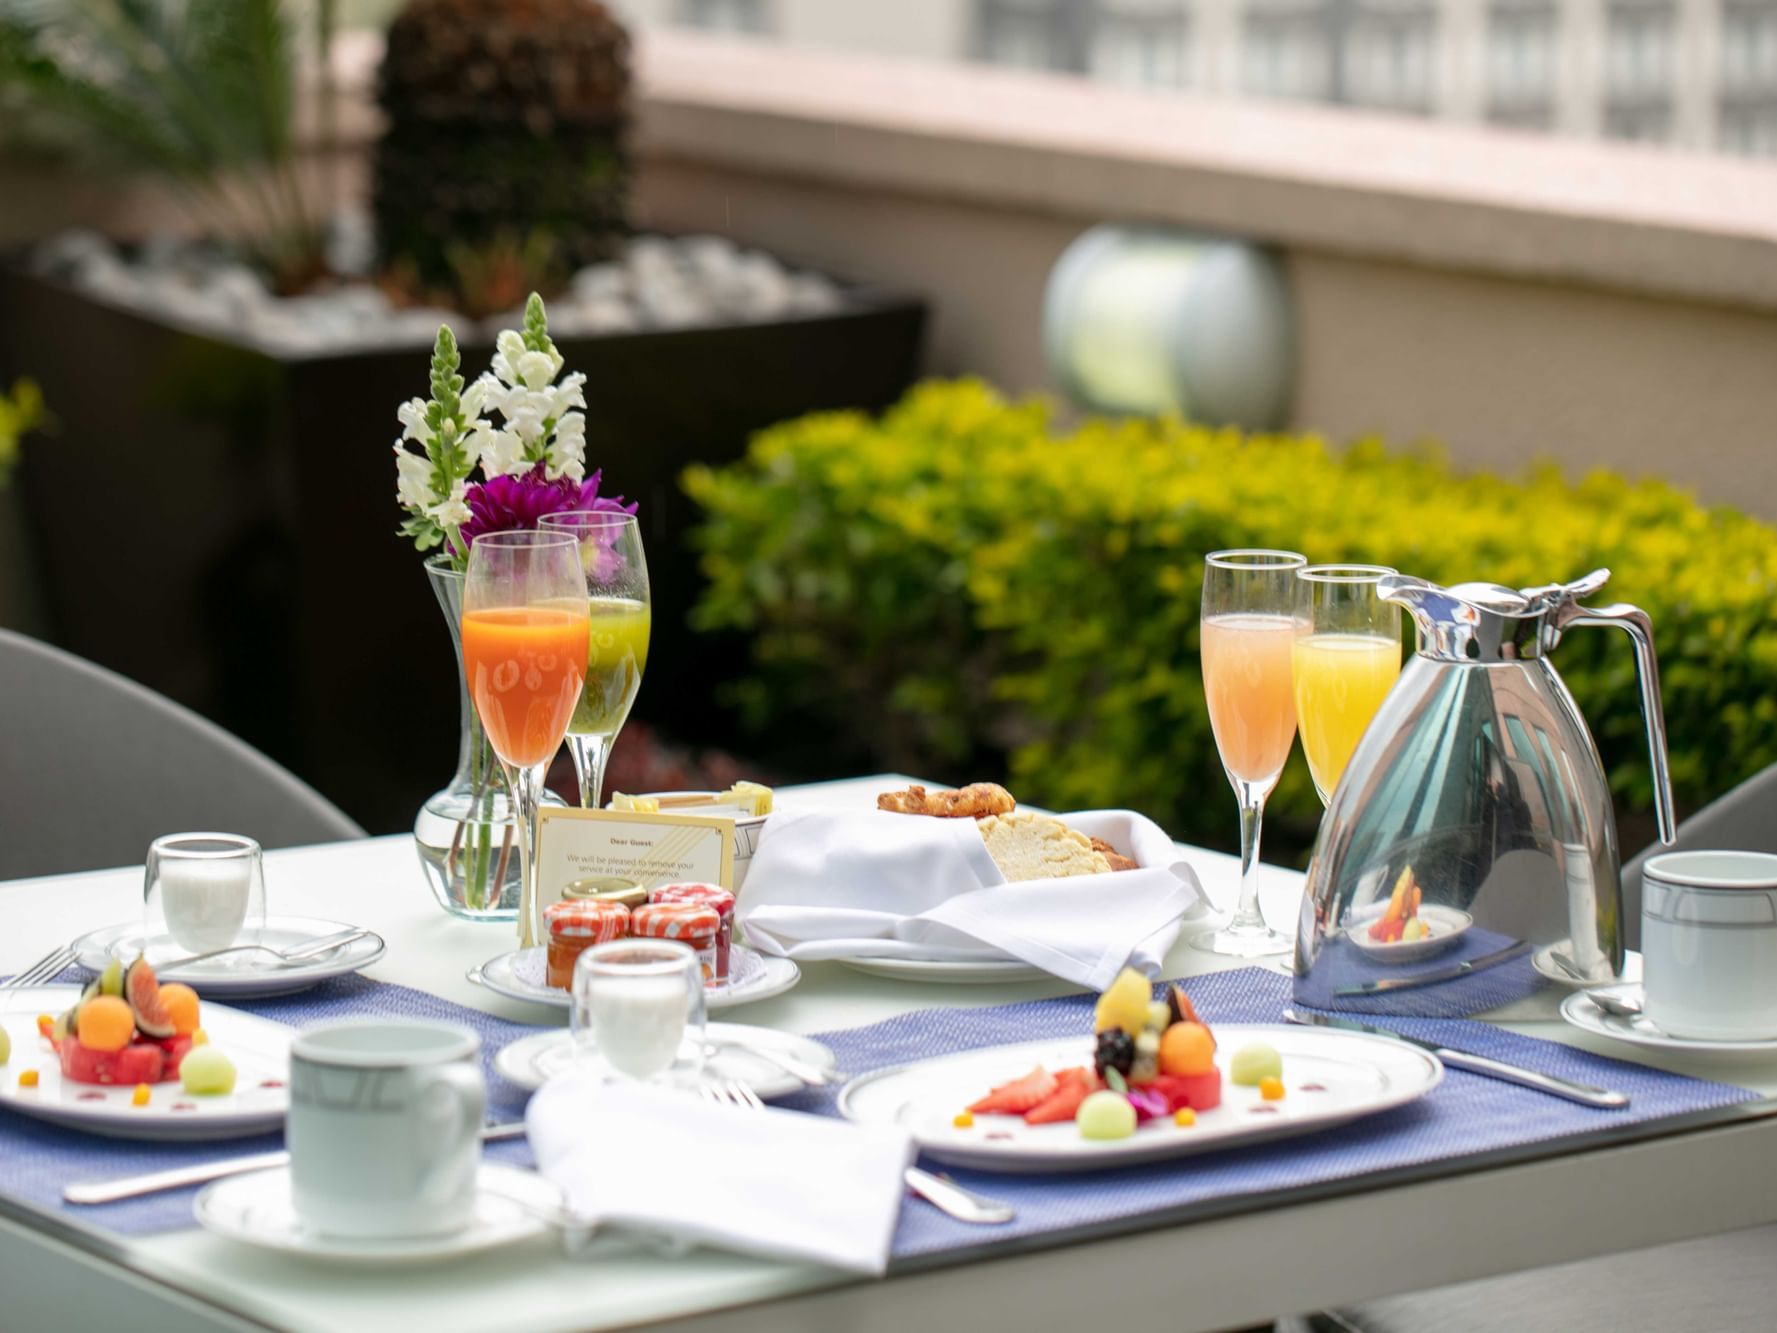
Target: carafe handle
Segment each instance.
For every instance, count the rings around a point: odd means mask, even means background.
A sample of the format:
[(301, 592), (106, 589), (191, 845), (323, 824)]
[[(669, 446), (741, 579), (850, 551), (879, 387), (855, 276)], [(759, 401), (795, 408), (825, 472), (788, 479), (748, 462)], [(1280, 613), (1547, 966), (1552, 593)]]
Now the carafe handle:
[(1670, 845), (1676, 841), (1676, 823), (1658, 670), (1650, 619), (1644, 611), (1627, 603), (1598, 607), (1585, 607), (1569, 602), (1555, 612), (1557, 633), (1575, 626), (1600, 626), (1621, 628), (1629, 634), (1634, 645), (1636, 671), (1648, 741), (1659, 837), (1663, 844)]

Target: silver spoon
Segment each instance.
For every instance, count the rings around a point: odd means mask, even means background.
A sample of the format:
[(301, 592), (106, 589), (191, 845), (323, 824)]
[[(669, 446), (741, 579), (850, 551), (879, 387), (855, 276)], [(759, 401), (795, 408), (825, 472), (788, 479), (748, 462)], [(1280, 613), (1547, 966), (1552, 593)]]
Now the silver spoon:
[(1642, 1016), (1643, 1008), (1638, 986), (1589, 988), (1584, 993), (1598, 1008), (1611, 1015), (1624, 1018), (1636, 1018)]
[(194, 963), (229, 954), (246, 951), (258, 951), (270, 953), (283, 964), (300, 963), (332, 952), (371, 934), (367, 928), (352, 928), (297, 945), (280, 949), (256, 944), (234, 946), (167, 961), (156, 971), (163, 979), (176, 970)]

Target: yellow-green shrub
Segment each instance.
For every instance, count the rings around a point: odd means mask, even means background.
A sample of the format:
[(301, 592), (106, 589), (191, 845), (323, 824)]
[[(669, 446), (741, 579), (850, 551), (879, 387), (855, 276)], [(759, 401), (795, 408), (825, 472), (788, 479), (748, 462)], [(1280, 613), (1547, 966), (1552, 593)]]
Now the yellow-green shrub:
[[(1522, 587), (1611, 567), (1610, 597), (1642, 605), (1655, 623), (1678, 801), (1688, 810), (1777, 758), (1777, 530), (1727, 509), (1706, 509), (1670, 485), (1595, 473), (1574, 484), (1550, 466), (1516, 480), (1456, 474), (1436, 451), (1392, 452), (1372, 440), (1338, 451), (1315, 437), (1249, 437), (1168, 420), (1087, 420), (1062, 432), (1039, 401), (1008, 403), (978, 381), (921, 384), (878, 420), (856, 413), (817, 414), (761, 432), (738, 465), (690, 470), (684, 484), (708, 515), (698, 534), (709, 584), (695, 615), (701, 627), (750, 631), (757, 665), (741, 695), (755, 721), (839, 727), (884, 766), (949, 777), (984, 776), (1002, 757), (1020, 798), (1062, 808), (1123, 804), (1150, 813), (1178, 835), (1227, 842), (1235, 822), (1202, 702), (1197, 630), (1203, 553), (1221, 547), (1279, 545), (1325, 560), (1380, 562), (1444, 583), (1479, 578)], [(1643, 813), (1652, 799), (1629, 645), (1621, 635), (1582, 630), (1562, 642), (1557, 661), (1597, 738), (1621, 808)], [(1305, 823), (1319, 812), (1298, 757), (1273, 800), (1274, 811)]]

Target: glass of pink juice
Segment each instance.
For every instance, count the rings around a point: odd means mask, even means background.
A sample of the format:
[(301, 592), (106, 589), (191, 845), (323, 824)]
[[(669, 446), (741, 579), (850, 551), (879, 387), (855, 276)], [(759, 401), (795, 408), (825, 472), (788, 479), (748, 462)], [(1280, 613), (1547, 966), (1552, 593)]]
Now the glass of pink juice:
[(1224, 926), (1201, 933), (1191, 942), (1200, 949), (1225, 956), (1254, 957), (1286, 951), (1293, 940), (1267, 926), (1258, 907), (1257, 869), (1264, 802), (1276, 784), (1294, 741), (1297, 720), (1292, 671), (1295, 640), (1308, 629), (1296, 616), (1296, 571), (1307, 565), (1305, 556), (1287, 551), (1246, 549), (1215, 552), (1206, 557), (1201, 614), (1202, 673), (1210, 721), (1224, 769), (1236, 794), (1241, 820), (1241, 893), (1234, 917)]

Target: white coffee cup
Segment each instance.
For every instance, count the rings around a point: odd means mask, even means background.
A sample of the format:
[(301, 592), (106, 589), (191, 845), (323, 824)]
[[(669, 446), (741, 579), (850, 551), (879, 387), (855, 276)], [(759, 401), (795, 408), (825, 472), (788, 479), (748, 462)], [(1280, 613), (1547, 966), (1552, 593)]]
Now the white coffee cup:
[(336, 1236), (395, 1237), (447, 1234), (462, 1230), (470, 1222), (475, 1204), (485, 1092), (476, 1033), (455, 1023), (364, 1020), (313, 1027), (299, 1034), (291, 1050), (291, 1101), (286, 1130), (294, 1208), (305, 1227)]
[(1653, 1024), (1670, 1035), (1708, 1040), (1753, 1040), (1777, 1037), (1777, 855), (1731, 851), (1668, 852), (1649, 859), (1643, 870), (1642, 931), (1644, 1013)]

